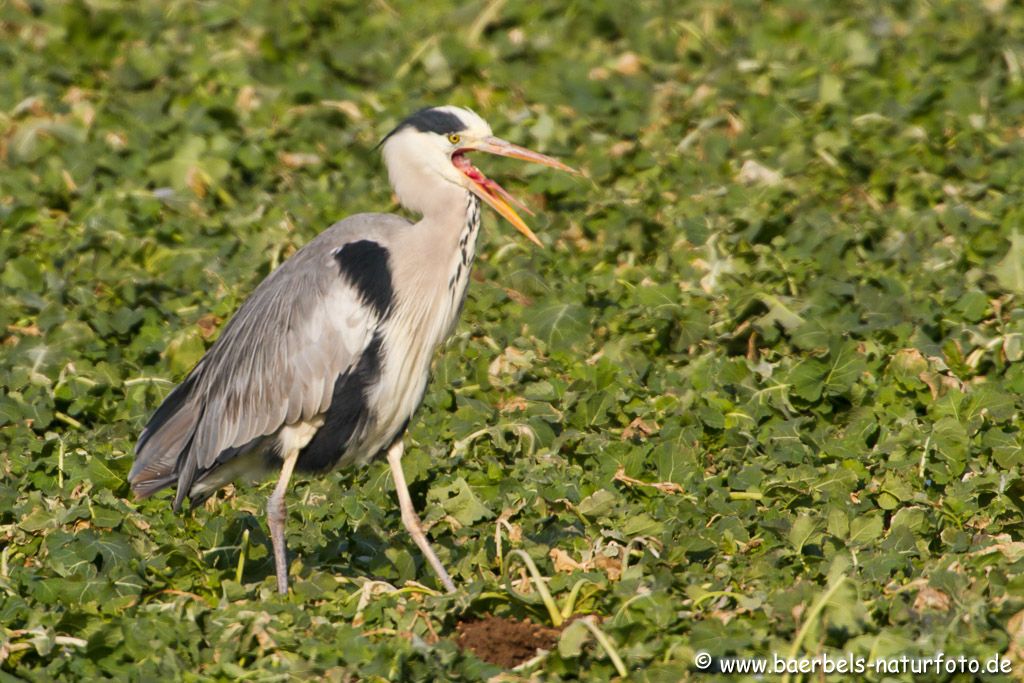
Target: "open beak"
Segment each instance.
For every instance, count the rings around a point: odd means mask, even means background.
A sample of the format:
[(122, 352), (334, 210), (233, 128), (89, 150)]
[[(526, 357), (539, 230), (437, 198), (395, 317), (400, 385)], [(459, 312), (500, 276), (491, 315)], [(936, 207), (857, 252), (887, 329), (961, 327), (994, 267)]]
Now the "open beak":
[(488, 178), (474, 166), (464, 154), (470, 151), (481, 151), (540, 164), (575, 174), (578, 172), (554, 158), (529, 150), (493, 136), (482, 139), (472, 146), (456, 151), (452, 156), (452, 164), (469, 180), (468, 188), (510, 222), (524, 235), (538, 246), (544, 246), (512, 206), (513, 204), (532, 216), (532, 211), (502, 188), (499, 184)]

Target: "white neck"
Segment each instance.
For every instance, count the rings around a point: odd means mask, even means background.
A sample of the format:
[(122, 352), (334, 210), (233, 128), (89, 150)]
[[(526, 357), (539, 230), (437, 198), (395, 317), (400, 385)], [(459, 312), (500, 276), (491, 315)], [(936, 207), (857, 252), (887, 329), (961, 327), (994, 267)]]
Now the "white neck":
[[(421, 214), (422, 218), (414, 227), (412, 241), (418, 246), (409, 250), (410, 268), (416, 273), (411, 280), (422, 280), (431, 294), (447, 302), (441, 319), (447, 323), (453, 322), (464, 296), (474, 255), (480, 220), (479, 200), (465, 187), (466, 178), (454, 166), (443, 138), (420, 133), (410, 128), (388, 137), (383, 146), (383, 154), (390, 181), (400, 203), (409, 210)], [(424, 292), (417, 292), (419, 300)]]
[(409, 210), (421, 214), (428, 222), (444, 221), (455, 213), (461, 213), (465, 207), (468, 191), (464, 188), (439, 178), (426, 175), (410, 179), (411, 174), (392, 174), (391, 180), (400, 203)]

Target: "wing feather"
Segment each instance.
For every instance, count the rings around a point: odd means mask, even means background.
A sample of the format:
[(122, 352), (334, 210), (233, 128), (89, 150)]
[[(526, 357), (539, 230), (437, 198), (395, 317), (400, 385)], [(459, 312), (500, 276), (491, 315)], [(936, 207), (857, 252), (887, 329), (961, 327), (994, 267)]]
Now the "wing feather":
[(335, 378), (353, 369), (368, 346), (382, 318), (382, 311), (364, 300), (355, 284), (343, 278), (332, 255), (348, 243), (370, 239), (386, 245), (397, 230), (409, 225), (409, 221), (390, 215), (366, 214), (344, 220), (318, 236), (265, 279), (239, 309), (215, 343), (182, 384), (172, 392), (141, 434), (129, 479), (138, 496), (147, 495), (178, 480), (177, 508), (202, 473), (244, 452), (242, 447), (278, 432), (283, 426), (314, 417), (330, 408)]

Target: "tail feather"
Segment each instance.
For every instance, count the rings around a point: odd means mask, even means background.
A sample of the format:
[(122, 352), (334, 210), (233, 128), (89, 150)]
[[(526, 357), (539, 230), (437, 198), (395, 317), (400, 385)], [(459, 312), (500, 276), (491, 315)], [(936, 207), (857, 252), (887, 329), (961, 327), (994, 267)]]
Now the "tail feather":
[(150, 479), (132, 484), (132, 488), (137, 498), (141, 499), (148, 497), (156, 492), (174, 484), (178, 479), (177, 474), (171, 474), (164, 477)]
[(135, 449), (135, 461), (128, 478), (136, 497), (144, 498), (179, 481), (180, 463), (185, 460), (203, 412), (201, 405), (192, 394), (197, 374), (194, 370), (186, 380), (169, 394), (150, 420), (141, 434)]

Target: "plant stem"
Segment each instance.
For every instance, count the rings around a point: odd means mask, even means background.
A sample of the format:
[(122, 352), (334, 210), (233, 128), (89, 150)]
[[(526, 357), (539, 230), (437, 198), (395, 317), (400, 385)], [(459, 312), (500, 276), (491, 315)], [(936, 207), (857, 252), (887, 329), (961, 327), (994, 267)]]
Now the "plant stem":
[(515, 555), (521, 558), (530, 573), (534, 585), (548, 611), (552, 625), (557, 628), (561, 627), (564, 621), (560, 612), (546, 585), (542, 576), (532, 558), (524, 550), (516, 549), (508, 552), (508, 561), (503, 572), (507, 590), (518, 598), (521, 594), (512, 587), (508, 572), (511, 565), (511, 560)]

